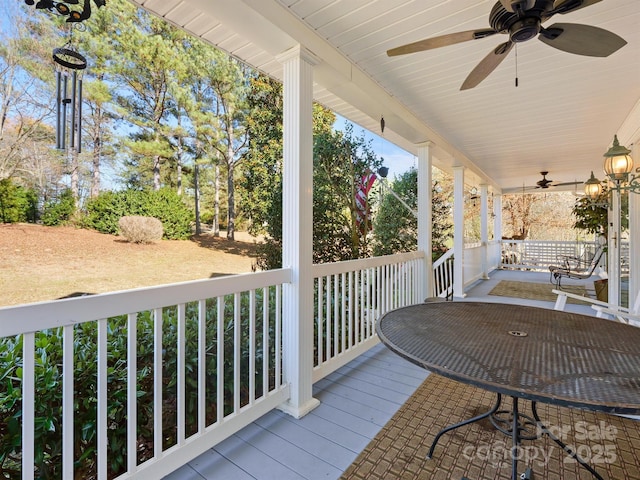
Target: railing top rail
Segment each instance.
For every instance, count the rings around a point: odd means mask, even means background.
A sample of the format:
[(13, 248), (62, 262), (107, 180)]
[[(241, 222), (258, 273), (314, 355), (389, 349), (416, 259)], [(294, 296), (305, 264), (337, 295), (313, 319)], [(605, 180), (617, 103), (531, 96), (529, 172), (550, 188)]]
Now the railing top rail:
[(88, 296), (0, 308), (0, 338), (19, 334), (117, 316), (185, 303), (291, 282), (291, 269), (279, 269), (262, 272), (232, 275), (210, 279), (199, 280)]
[(392, 264), (396, 264), (426, 257), (423, 251), (413, 251), (404, 253), (375, 257), (322, 264), (313, 264), (313, 274), (315, 278), (335, 274), (343, 273)]
[(500, 240), (502, 243), (525, 244), (540, 244), (559, 245), (557, 244), (566, 245), (572, 245), (581, 244), (581, 245), (588, 244), (586, 245), (598, 244), (598, 241), (566, 241), (556, 240), (527, 240), (505, 239)]
[(433, 263), (433, 269), (436, 269), (445, 262), (449, 259), (453, 257), (454, 250), (453, 249), (449, 249), (440, 257), (434, 262)]

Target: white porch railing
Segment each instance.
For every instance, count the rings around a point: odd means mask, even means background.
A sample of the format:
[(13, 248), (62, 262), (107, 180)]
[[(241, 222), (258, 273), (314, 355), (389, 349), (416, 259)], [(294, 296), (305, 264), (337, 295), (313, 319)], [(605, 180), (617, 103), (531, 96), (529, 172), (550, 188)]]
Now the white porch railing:
[[(162, 477), (288, 399), (289, 387), (281, 382), (282, 348), (281, 284), (291, 281), (288, 269), (263, 272), (0, 309), (0, 339), (4, 354), (14, 354), (15, 367), (1, 373), (0, 395), (15, 402), (3, 402), (4, 408), (15, 408), (16, 424), (8, 428), (22, 433), (9, 457), (2, 464), (4, 471), (12, 470), (23, 479), (46, 478), (154, 478)], [(73, 465), (82, 456), (81, 467)]]
[(464, 288), (482, 278), (483, 273), (483, 259), (487, 254), (486, 249), (479, 242), (474, 244), (466, 244), (464, 250), (463, 266)]
[[(12, 356), (5, 359), (6, 371), (0, 371), (0, 406), (14, 410), (15, 422), (5, 428), (13, 433), (13, 446), (3, 445), (10, 453), (0, 466), (22, 480), (47, 477), (60, 478), (94, 477), (98, 479), (161, 478), (289, 399), (290, 386), (282, 383), (282, 364), (287, 352), (282, 350), (282, 333), (287, 323), (281, 300), (282, 285), (291, 281), (290, 269), (269, 271), (13, 307), (0, 308), (0, 354)], [(376, 319), (390, 309), (421, 301), (424, 253), (414, 253), (314, 266), (317, 302), (313, 320), (316, 325), (314, 382), (378, 343), (374, 327)]]
[(453, 249), (450, 249), (433, 263), (433, 288), (432, 297), (444, 297), (449, 298), (453, 293), (453, 274), (454, 270), (453, 255)]
[(558, 265), (558, 257), (563, 256), (581, 256), (587, 251), (594, 251), (597, 247), (597, 242), (551, 241), (515, 240), (502, 240), (501, 268), (506, 269), (516, 269), (548, 271), (549, 265)]
[[(487, 244), (486, 249), (481, 243), (465, 244), (464, 251), (464, 271), (465, 287), (473, 283), (482, 277), (486, 273), (482, 270), (486, 265), (487, 273), (493, 270), (500, 267), (500, 241), (492, 241)], [(453, 278), (454, 270), (453, 249), (449, 249), (446, 253), (433, 263), (433, 290), (432, 295), (435, 297), (450, 297), (453, 293)], [(486, 260), (483, 258), (486, 254)]]
[(375, 321), (389, 310), (424, 301), (418, 295), (422, 288), (424, 265), (422, 251), (328, 264), (314, 265), (315, 291), (315, 336), (313, 381), (315, 382), (344, 365), (379, 342), (375, 332)]

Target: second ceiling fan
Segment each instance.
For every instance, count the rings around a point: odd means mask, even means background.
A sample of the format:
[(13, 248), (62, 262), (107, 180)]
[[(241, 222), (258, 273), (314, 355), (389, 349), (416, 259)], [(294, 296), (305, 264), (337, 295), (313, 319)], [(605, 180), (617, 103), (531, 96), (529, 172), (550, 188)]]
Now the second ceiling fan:
[(434, 49), (468, 41), (481, 39), (498, 33), (509, 35), (509, 40), (497, 46), (473, 69), (461, 86), (461, 90), (473, 88), (485, 79), (507, 56), (515, 44), (529, 40), (537, 36), (540, 41), (559, 50), (578, 55), (601, 57), (607, 57), (625, 45), (626, 41), (610, 31), (589, 25), (566, 23), (557, 23), (544, 28), (542, 24), (556, 14), (566, 14), (597, 3), (603, 0), (500, 0), (493, 7), (489, 16), (490, 28), (466, 31), (443, 35), (408, 44), (388, 50), (387, 55), (394, 56)]
[(545, 178), (549, 172), (547, 171), (541, 171), (542, 179), (536, 182), (536, 187), (524, 187), (527, 189), (547, 189), (551, 187), (567, 186), (571, 185), (575, 185), (583, 183), (576, 181), (570, 182), (554, 183), (553, 180)]

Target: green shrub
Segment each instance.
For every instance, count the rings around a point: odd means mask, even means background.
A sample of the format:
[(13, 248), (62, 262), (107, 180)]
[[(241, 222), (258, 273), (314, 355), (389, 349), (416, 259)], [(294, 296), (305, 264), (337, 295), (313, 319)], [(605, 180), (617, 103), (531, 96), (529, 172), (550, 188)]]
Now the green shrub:
[(28, 221), (34, 223), (37, 219), (37, 205), (38, 197), (35, 191), (31, 189), (26, 189), (19, 185), (17, 185), (9, 178), (0, 180), (0, 223), (12, 223)]
[(105, 191), (95, 198), (88, 201), (86, 208), (86, 212), (82, 222), (83, 227), (94, 229), (100, 232), (114, 235), (118, 233), (118, 222), (121, 217), (129, 214), (126, 198), (128, 191), (120, 192)]
[(42, 216), (42, 224), (49, 226), (56, 226), (68, 223), (72, 218), (75, 212), (75, 200), (70, 189), (66, 189), (61, 192), (58, 198), (50, 201), (45, 205)]
[[(35, 333), (35, 353), (36, 417), (34, 443), (36, 448), (36, 479), (61, 478), (62, 438), (61, 434), (63, 334), (62, 328), (56, 328)], [(97, 322), (89, 322), (74, 326), (74, 426), (75, 478), (95, 478), (97, 459)], [(21, 476), (22, 366), (22, 336), (0, 338), (0, 477), (19, 480)], [(109, 478), (123, 474), (126, 468), (127, 414), (127, 315), (107, 319), (108, 351), (107, 375), (108, 391), (107, 405)], [(151, 311), (138, 313), (136, 325), (137, 345), (137, 401), (138, 463), (153, 457), (154, 318)], [(177, 414), (178, 312), (176, 307), (163, 308), (162, 330), (163, 366), (163, 450), (177, 443)], [(186, 305), (185, 353), (186, 435), (193, 435), (198, 429), (198, 302), (193, 302)], [(208, 300), (206, 307), (206, 424), (210, 425), (217, 420), (217, 306), (215, 300)], [(266, 393), (261, 390), (264, 358), (270, 358), (269, 389), (275, 386), (275, 288), (269, 288), (269, 352), (263, 353), (262, 290), (257, 291), (255, 305), (257, 322), (255, 331), (256, 365), (255, 387), (257, 398)], [(234, 295), (226, 297), (223, 324), (224, 354), (224, 414), (233, 412), (234, 396)], [(249, 323), (250, 299), (248, 293), (242, 293), (241, 298), (240, 350), (241, 354), (240, 380), (241, 406), (248, 404), (249, 369), (248, 364), (250, 348)]]
[(267, 237), (264, 242), (258, 245), (258, 258), (256, 262), (257, 269), (268, 270), (282, 268), (282, 247), (281, 243), (271, 238)]
[(163, 224), (165, 238), (170, 239), (186, 239), (190, 237), (192, 232), (191, 225), (194, 220), (194, 215), (187, 207), (180, 196), (174, 191), (169, 188), (163, 188), (157, 191), (147, 192), (146, 198), (142, 211), (131, 214), (143, 215), (158, 218)]
[(105, 192), (88, 202), (86, 215), (82, 225), (104, 233), (115, 234), (119, 231), (118, 223), (120, 218), (124, 216), (145, 216), (157, 218), (162, 222), (165, 239), (185, 239), (190, 237), (193, 214), (183, 202), (181, 197), (170, 189), (164, 188), (157, 191), (126, 190), (115, 192)]

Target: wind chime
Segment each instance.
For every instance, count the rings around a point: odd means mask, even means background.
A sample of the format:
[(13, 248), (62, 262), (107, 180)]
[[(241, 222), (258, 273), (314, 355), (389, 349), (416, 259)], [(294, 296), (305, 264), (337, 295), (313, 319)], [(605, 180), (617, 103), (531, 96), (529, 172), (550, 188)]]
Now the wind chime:
[[(82, 72), (87, 68), (87, 62), (85, 57), (71, 47), (71, 41), (66, 46), (53, 49), (53, 59), (56, 65), (56, 149), (80, 153), (81, 149), (82, 107)], [(66, 23), (79, 24), (90, 17), (92, 12), (91, 7), (92, 2), (98, 8), (106, 6), (106, 0), (68, 0), (64, 1), (44, 0), (25, 0), (26, 5), (35, 6), (36, 10), (44, 10), (67, 17)]]
[(53, 49), (53, 60), (57, 64), (56, 73), (56, 148), (60, 150), (74, 150), (81, 154), (82, 108), (82, 72), (87, 66), (87, 62), (84, 56), (69, 47), (62, 47)]

